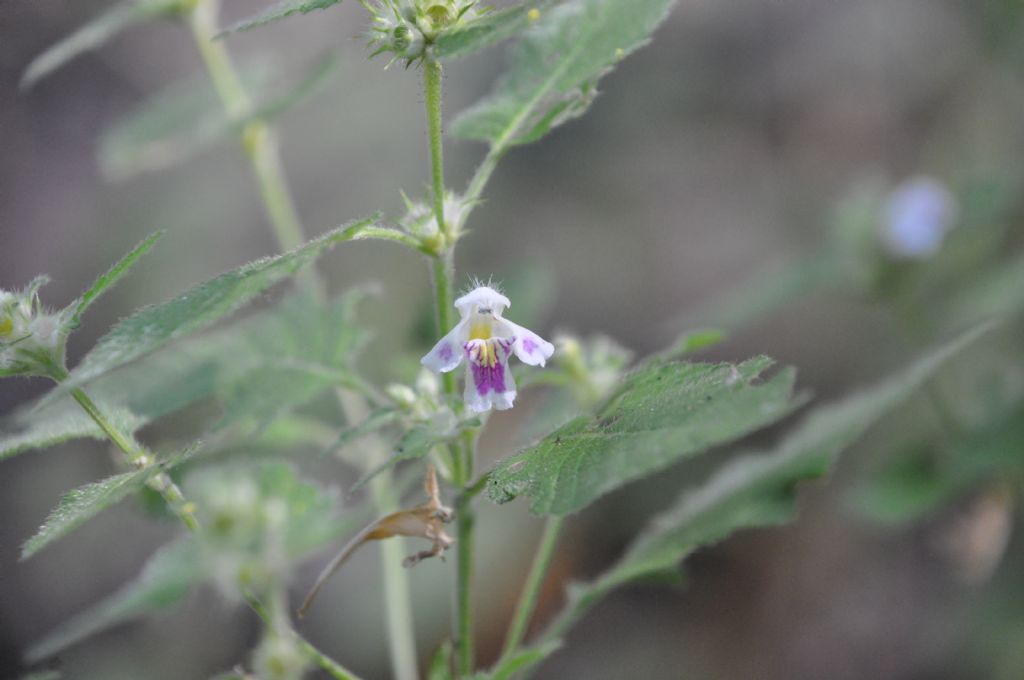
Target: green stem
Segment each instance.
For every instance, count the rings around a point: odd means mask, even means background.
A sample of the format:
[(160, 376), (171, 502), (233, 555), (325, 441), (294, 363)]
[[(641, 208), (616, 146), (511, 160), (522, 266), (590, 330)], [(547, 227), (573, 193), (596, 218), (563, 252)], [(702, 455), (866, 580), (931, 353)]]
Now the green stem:
[[(453, 299), (455, 228), (445, 221), (444, 202), (445, 189), (443, 165), (442, 128), (442, 66), (436, 60), (429, 58), (424, 63), (424, 87), (430, 149), (433, 204), (434, 215), (445, 241), (444, 250), (433, 263), (436, 308), (439, 334), (447, 333), (454, 326), (452, 317)], [(475, 519), (471, 504), (472, 497), (463, 496), (456, 505), (457, 557), (455, 637), (457, 652), (456, 668), (460, 676), (471, 674), (474, 666), (473, 622), (472, 596), (474, 532)], [(472, 439), (451, 446), (453, 465), (453, 484), (461, 490), (469, 483), (472, 473), (474, 450)], [(453, 373), (446, 373), (443, 377), (444, 393), (450, 396), (456, 395), (456, 385)]]
[[(81, 387), (71, 389), (71, 396), (100, 428), (111, 442), (122, 452), (131, 465), (141, 467), (152, 463), (145, 451), (135, 444), (129, 435), (122, 433), (107, 417)], [(191, 531), (199, 529), (192, 504), (188, 503), (180, 489), (167, 473), (161, 472), (155, 475), (147, 482), (148, 486), (161, 494), (168, 506)], [(54, 370), (52, 377), (58, 384), (69, 376), (64, 368)]]
[[(450, 331), (455, 325), (453, 316), (454, 302), (453, 288), (454, 270), (453, 255), (450, 250), (444, 254), (434, 259), (432, 263), (432, 270), (434, 281), (437, 325), (438, 337), (442, 336)], [(457, 390), (454, 371), (441, 374), (444, 393), (451, 396), (456, 394)]]
[(475, 515), (469, 502), (461, 502), (456, 505), (457, 553), (456, 618), (456, 637), (457, 657), (456, 666), (459, 676), (467, 676), (472, 673), (474, 666), (472, 587), (474, 571), (473, 557), (474, 549), (474, 533)]
[(536, 609), (541, 588), (549, 568), (563, 523), (563, 517), (551, 515), (547, 520), (524, 587), (519, 599), (516, 610), (505, 641), (501, 659), (503, 661), (510, 657), (524, 640), (530, 620)]
[[(281, 251), (287, 251), (301, 245), (305, 240), (302, 226), (283, 172), (281, 161), (272, 130), (262, 120), (254, 120), (243, 125), (241, 139), (259, 186), (261, 198)], [(242, 120), (252, 112), (252, 102), (222, 42), (212, 38), (216, 34), (219, 0), (199, 0), (188, 15), (188, 22), (197, 48), (225, 110), (232, 120)]]
[(435, 217), (441, 234), (445, 236), (446, 245), (450, 245), (452, 235), (444, 215), (444, 200), (445, 192), (443, 162), (442, 123), (442, 64), (434, 59), (429, 58), (423, 63), (424, 77), (424, 85), (431, 159), (433, 205)]
[[(330, 675), (338, 680), (360, 680), (359, 676), (356, 675), (318, 649), (294, 630), (290, 628), (290, 633), (294, 636), (306, 655)], [(272, 626), (274, 617), (271, 612), (257, 596), (243, 588), (242, 593), (244, 598), (252, 610), (258, 615), (265, 625)]]

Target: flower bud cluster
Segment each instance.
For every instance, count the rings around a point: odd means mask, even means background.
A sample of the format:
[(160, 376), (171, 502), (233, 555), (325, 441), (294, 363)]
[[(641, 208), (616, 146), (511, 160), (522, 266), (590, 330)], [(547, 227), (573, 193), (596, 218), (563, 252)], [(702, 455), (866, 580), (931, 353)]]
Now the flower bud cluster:
[(376, 48), (371, 57), (387, 52), (394, 55), (389, 65), (398, 59), (404, 61), (407, 67), (423, 58), (428, 47), (442, 31), (474, 19), (486, 11), (478, 7), (477, 0), (372, 0), (360, 0), (371, 15), (372, 23), (369, 39), (371, 46)]
[(66, 340), (71, 329), (67, 311), (49, 313), (39, 304), (38, 289), (49, 281), (46, 277), (36, 277), (25, 290), (17, 292), (0, 291), (0, 376), (23, 375), (41, 375), (52, 376), (63, 369)]
[(310, 664), (308, 657), (301, 647), (294, 635), (269, 632), (257, 649), (254, 656), (254, 668), (259, 679), (266, 680), (298, 680), (304, 677)]
[(285, 579), (288, 563), (283, 544), (289, 518), (287, 504), (281, 499), (262, 491), (257, 480), (250, 476), (246, 469), (229, 467), (205, 475), (190, 483), (189, 493), (200, 510), (199, 521), (203, 529), (204, 555), (211, 567), (220, 590), (228, 598), (236, 597), (239, 584), (257, 594)]
[(555, 337), (554, 342), (557, 348), (555, 355), (555, 367), (562, 375), (561, 383), (567, 384), (582, 404), (595, 404), (607, 395), (621, 380), (633, 357), (631, 352), (606, 336), (599, 336), (585, 340), (573, 335), (563, 333)]
[[(437, 254), (442, 253), (447, 244), (444, 231), (440, 229), (432, 206), (426, 203), (413, 202), (403, 194), (407, 210), (406, 214), (400, 221), (402, 228), (420, 241), (420, 248), (427, 252)], [(454, 234), (453, 239), (457, 237), (457, 231), (463, 219), (463, 215), (467, 204), (461, 197), (451, 192), (447, 192), (443, 201), (444, 219), (448, 233)]]

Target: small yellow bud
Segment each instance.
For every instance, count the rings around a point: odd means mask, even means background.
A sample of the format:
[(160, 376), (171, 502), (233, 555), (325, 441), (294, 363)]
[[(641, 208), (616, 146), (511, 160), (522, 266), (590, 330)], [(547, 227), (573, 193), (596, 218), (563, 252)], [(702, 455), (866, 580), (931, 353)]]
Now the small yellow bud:
[(621, 60), (625, 55), (625, 51), (621, 48), (617, 48), (615, 51), (615, 56), (616, 60)]
[(192, 515), (196, 513), (197, 507), (195, 503), (190, 501), (186, 503), (182, 506), (182, 513), (188, 515)]
[(541, 15), (540, 10), (536, 8), (531, 8), (528, 12), (527, 16), (529, 21), (533, 22), (538, 21)]
[(4, 337), (10, 335), (13, 330), (13, 320), (9, 317), (5, 316), (4, 318), (0, 319), (0, 337)]

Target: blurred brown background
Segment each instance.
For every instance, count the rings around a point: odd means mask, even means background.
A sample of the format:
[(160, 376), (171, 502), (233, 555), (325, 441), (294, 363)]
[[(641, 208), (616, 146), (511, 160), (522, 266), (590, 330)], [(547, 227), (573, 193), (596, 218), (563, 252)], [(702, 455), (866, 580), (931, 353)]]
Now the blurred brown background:
[[(940, 174), (958, 162), (1002, 163), (1009, 174), (1024, 169), (1024, 95), (1012, 38), (1021, 35), (1015, 4), (974, 0), (681, 0), (653, 42), (606, 78), (592, 111), (534, 146), (512, 151), (494, 178), (459, 254), (460, 275), (511, 278), (525, 271), (550, 285), (549, 304), (531, 328), (606, 333), (641, 353), (662, 347), (681, 329), (676, 321), (761, 269), (821, 243), (832, 206), (858, 176), (874, 171), (895, 181), (919, 172)], [(1020, 595), (1020, 546), (1014, 542), (993, 583), (967, 586), (956, 580), (932, 541), (948, 517), (898, 532), (872, 528), (847, 515), (837, 498), (845, 477), (881, 433), (851, 452), (836, 476), (808, 492), (798, 525), (743, 534), (691, 560), (685, 590), (632, 587), (598, 607), (538, 676), (548, 678), (956, 679), (1024, 676), (1024, 627), (999, 629), (1006, 639), (984, 635), (987, 602)], [(164, 300), (191, 284), (275, 249), (257, 194), (238, 148), (226, 143), (179, 167), (116, 184), (103, 180), (95, 161), (101, 131), (162, 86), (200, 71), (188, 33), (171, 22), (136, 28), (24, 93), (16, 85), (30, 58), (108, 5), (94, 0), (0, 0), (0, 288), (20, 287), (39, 272), (53, 276), (42, 300), (62, 306), (130, 246), (158, 227), (169, 232), (139, 271), (94, 309), (69, 347), (73, 363), (109, 325), (137, 306)], [(340, 66), (323, 93), (287, 114), (278, 124), (287, 171), (310, 235), (380, 209), (394, 219), (403, 212), (399, 189), (420, 195), (427, 179), (427, 144), (417, 72), (366, 60), (361, 39), (365, 11), (354, 2), (228, 39), (237, 58), (270, 53), (288, 73), (302, 73), (328, 49), (340, 54)], [(0, 467), (0, 676), (17, 677), (24, 647), (131, 576), (175, 528), (147, 518), (129, 500), (26, 564), (18, 562), (19, 547), (67, 489), (111, 473), (111, 455), (101, 444), (80, 442), (20, 455)], [(868, 302), (812, 294), (735, 334), (712, 355), (736, 360), (760, 352), (799, 367), (801, 384), (825, 400), (885, 374), (913, 354), (887, 314)], [(254, 616), (200, 592), (165, 616), (115, 629), (69, 651), (61, 665), (68, 678), (205, 678), (234, 664), (259, 638)], [(333, 251), (322, 263), (333, 290), (375, 279), (385, 292), (365, 313), (379, 341), (369, 352), (370, 373), (386, 377), (388, 352), (404, 347), (430, 295), (424, 260), (384, 244), (356, 244)], [(332, 601), (309, 621), (312, 639), (368, 678), (388, 677), (371, 550), (329, 588)], [(665, 505), (700, 471), (676, 471), (643, 488), (614, 495), (574, 521), (556, 560), (558, 577), (585, 577), (613, 560), (645, 516)], [(493, 658), (538, 526), (521, 504), (486, 511), (481, 521), (481, 655)], [(429, 653), (448, 627), (450, 563), (426, 565), (412, 573), (422, 652)], [(445, 112), (450, 116), (485, 93), (502, 66), (502, 48), (447, 69)], [(461, 188), (482, 154), (479, 144), (447, 143), (448, 182)], [(0, 414), (45, 390), (41, 381), (0, 382)], [(485, 450), (491, 458), (508, 453), (501, 429), (501, 415)], [(224, 24), (264, 3), (226, 0)], [(542, 607), (556, 608), (561, 589), (552, 582)], [(320, 565), (304, 566), (301, 591)]]

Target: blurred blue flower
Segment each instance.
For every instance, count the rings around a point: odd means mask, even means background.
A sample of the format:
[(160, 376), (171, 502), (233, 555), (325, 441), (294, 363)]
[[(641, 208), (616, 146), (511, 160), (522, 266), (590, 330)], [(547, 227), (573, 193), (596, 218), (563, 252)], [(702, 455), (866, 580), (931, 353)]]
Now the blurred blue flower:
[(934, 255), (940, 248), (947, 232), (953, 227), (958, 215), (958, 208), (955, 198), (942, 182), (929, 177), (919, 176), (905, 181), (893, 190), (888, 197), (883, 218), (882, 241), (887, 252), (894, 257), (921, 259)]

